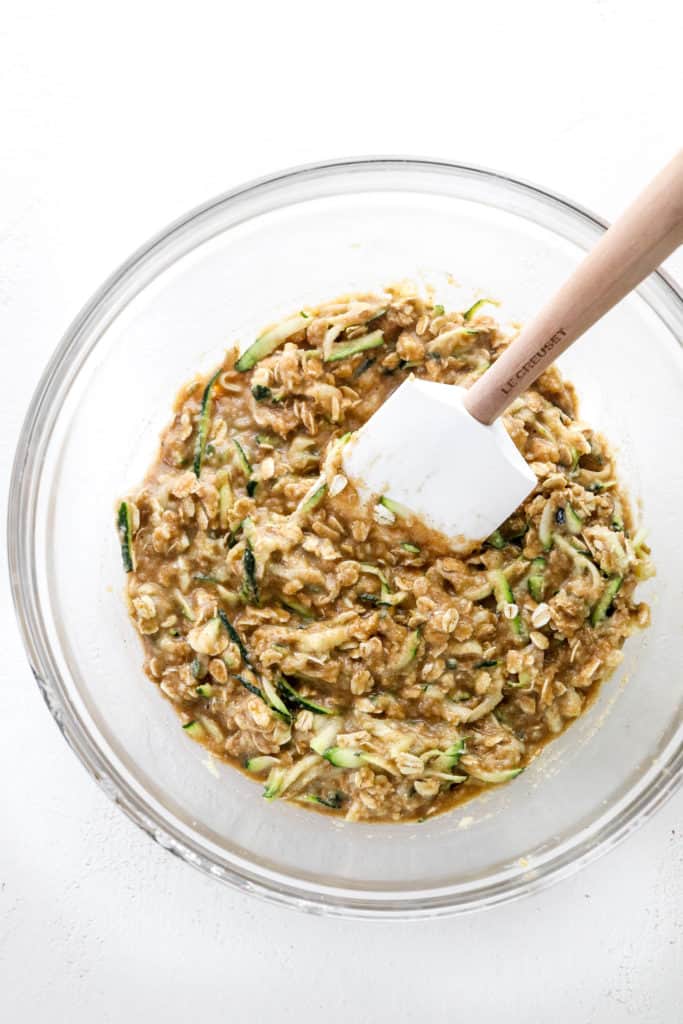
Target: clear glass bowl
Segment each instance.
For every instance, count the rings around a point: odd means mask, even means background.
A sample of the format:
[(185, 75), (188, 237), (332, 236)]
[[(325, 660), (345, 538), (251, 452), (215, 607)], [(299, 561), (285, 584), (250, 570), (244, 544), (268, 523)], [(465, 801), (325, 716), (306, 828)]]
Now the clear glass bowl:
[(603, 224), (579, 207), (531, 186), (481, 169), (426, 161), (379, 159), (308, 167), (250, 184), (203, 206), (164, 231), (111, 277), (77, 318), (50, 361), (28, 411), (16, 458), (9, 505), (9, 555), (15, 603), (33, 670), (55, 720), (82, 762), (116, 803), (159, 843), (209, 875), (282, 903), (337, 914), (417, 916), (461, 911), (508, 900), (570, 873), (624, 837), (656, 809), (680, 781), (683, 759), (680, 673), (683, 548), (680, 542), (683, 466), (678, 450), (683, 431), (683, 299), (663, 274), (653, 275), (560, 361), (581, 394), (584, 413), (618, 445), (621, 463), (648, 527), (659, 576), (641, 590), (654, 606), (652, 628), (628, 642), (623, 667), (603, 689), (595, 705), (515, 781), (428, 823), (393, 825), (348, 824), (283, 803), (265, 804), (258, 785), (225, 765), (214, 762), (179, 729), (175, 713), (141, 672), (141, 647), (121, 600), (124, 581), (114, 526), (114, 499), (141, 480), (179, 385), (200, 368), (210, 368), (230, 340), (250, 341), (261, 325), (308, 302), (409, 277), (431, 281), (446, 294), (456, 276), (455, 293), (502, 298), (502, 318), (527, 318), (603, 232)]

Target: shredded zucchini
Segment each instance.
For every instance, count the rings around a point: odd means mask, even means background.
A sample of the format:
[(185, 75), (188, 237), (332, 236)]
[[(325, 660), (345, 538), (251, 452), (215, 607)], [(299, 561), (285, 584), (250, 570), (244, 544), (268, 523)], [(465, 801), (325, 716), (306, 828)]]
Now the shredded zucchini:
[(231, 641), (238, 647), (240, 654), (245, 663), (251, 667), (252, 663), (248, 651), (239, 634), (223, 611), (219, 609), (218, 617), (227, 631)]
[(402, 542), (400, 546), (404, 550), (409, 553), (414, 554), (420, 554), (421, 550), (419, 546), (409, 542)]
[(466, 322), (470, 321), (474, 316), (484, 305), (488, 304), (496, 306), (500, 305), (499, 301), (483, 298), (478, 300), (463, 313), (463, 317)]
[(420, 630), (416, 629), (408, 634), (400, 650), (397, 658), (392, 667), (395, 672), (401, 672), (406, 670), (416, 658), (419, 649), (421, 637)]
[(353, 340), (334, 344), (331, 351), (324, 358), (324, 362), (333, 362), (348, 358), (359, 353), (381, 346), (384, 342), (384, 335), (382, 330), (377, 330)]
[(458, 762), (465, 749), (465, 744), (463, 739), (458, 739), (445, 751), (438, 750), (428, 751), (425, 754), (421, 755), (423, 760), (430, 765), (430, 769), (439, 772), (449, 772)]
[(553, 525), (554, 511), (551, 502), (547, 500), (542, 512), (539, 525), (539, 539), (543, 547), (546, 551), (551, 548), (553, 541)]
[(559, 534), (555, 534), (553, 538), (553, 542), (556, 547), (571, 558), (577, 572), (585, 571), (589, 572), (596, 587), (601, 584), (602, 578), (598, 569), (586, 553), (578, 550), (564, 537)]
[(486, 539), (486, 544), (497, 549), (502, 549), (507, 546), (507, 542), (498, 528)]
[(260, 384), (257, 384), (252, 387), (251, 392), (254, 399), (258, 402), (269, 400), (273, 398), (272, 390), (268, 387)]
[(124, 501), (119, 504), (117, 523), (120, 540), (123, 565), (126, 573), (134, 571), (135, 567), (135, 557), (133, 541), (133, 523), (132, 510), (129, 502)]
[(176, 588), (174, 595), (175, 600), (182, 613), (183, 617), (190, 621), (195, 621), (195, 616), (187, 600), (181, 592)]
[(284, 720), (291, 720), (292, 716), (289, 709), (282, 699), (275, 686), (267, 678), (263, 678), (261, 683), (265, 700), (271, 709), (277, 712)]
[(605, 619), (622, 584), (623, 578), (619, 575), (615, 575), (609, 579), (605, 586), (601, 596), (593, 608), (591, 614), (591, 623), (594, 627), (598, 625)]
[(271, 771), (264, 792), (264, 797), (269, 800), (282, 796), (287, 789), (303, 776), (319, 765), (318, 757), (314, 754), (304, 757), (285, 770), (276, 766)]
[(545, 585), (545, 579), (546, 559), (542, 557), (536, 557), (531, 563), (531, 570), (527, 582), (529, 592), (535, 601), (540, 602), (543, 600)]
[(579, 535), (583, 527), (583, 520), (575, 511), (571, 504), (567, 504), (565, 508), (565, 521), (568, 531), (573, 535)]
[(349, 748), (335, 747), (328, 748), (322, 756), (333, 765), (337, 767), (348, 769), (355, 769), (360, 767), (364, 762), (363, 751), (355, 751)]
[(284, 704), (271, 683), (266, 680), (262, 681), (262, 688), (242, 675), (235, 675), (236, 679), (250, 692), (261, 699), (271, 710), (275, 714), (284, 721), (289, 724), (292, 718), (291, 714)]
[(482, 782), (490, 784), (499, 784), (504, 783), (518, 776), (525, 769), (519, 768), (496, 771), (487, 771), (476, 769), (468, 769), (467, 770), (469, 776)]
[(201, 722), (196, 720), (193, 720), (183, 725), (183, 729), (194, 739), (199, 740), (206, 738), (206, 732)]
[(256, 575), (256, 563), (251, 544), (247, 541), (244, 552), (243, 559), (244, 580), (242, 593), (247, 602), (255, 605), (259, 605), (259, 590)]
[(273, 767), (274, 766), (279, 764), (279, 759), (271, 755), (260, 755), (247, 759), (245, 762), (245, 766), (248, 771), (255, 773), (260, 773)]
[(215, 721), (207, 716), (200, 716), (200, 720), (203, 727), (211, 739), (218, 744), (222, 744), (225, 738), (222, 731)]
[[(499, 608), (506, 604), (514, 604), (514, 597), (509, 583), (503, 571), (499, 570), (494, 570), (491, 575), (494, 590)], [(516, 615), (510, 620), (510, 624), (513, 631), (518, 637), (523, 637), (526, 632), (519, 610)]]
[(252, 465), (241, 443), (237, 439), (233, 439), (233, 442), (238, 454), (238, 460), (245, 476), (248, 480), (251, 478), (253, 471)]
[(357, 623), (353, 622), (348, 623), (324, 625), (316, 625), (299, 629), (292, 636), (295, 647), (300, 651), (312, 654), (323, 655), (351, 639)]
[(289, 338), (305, 329), (301, 316), (297, 315), (278, 324), (262, 334), (242, 355), (235, 364), (235, 369), (239, 372), (245, 372), (253, 368), (255, 364), (273, 352)]
[(195, 446), (193, 469), (196, 476), (200, 476), (206, 445), (211, 418), (213, 399), (213, 386), (222, 371), (221, 367), (209, 380), (204, 391), (201, 404), (198, 422), (198, 429)]
[(315, 702), (309, 698), (301, 696), (298, 692), (283, 676), (278, 681), (278, 689), (285, 703), (292, 709), (299, 708), (303, 708), (311, 711), (316, 714), (331, 715), (335, 714), (334, 709), (326, 707)]
[(307, 498), (301, 506), (301, 512), (309, 512), (318, 506), (323, 499), (327, 491), (327, 483), (323, 483)]
[(311, 749), (320, 756), (324, 755), (325, 751), (334, 746), (337, 736), (341, 730), (342, 722), (341, 718), (322, 719), (314, 737), (310, 744)]
[(379, 500), (379, 504), (398, 517), (410, 517), (412, 514), (409, 508), (403, 505), (386, 496), (382, 496)]

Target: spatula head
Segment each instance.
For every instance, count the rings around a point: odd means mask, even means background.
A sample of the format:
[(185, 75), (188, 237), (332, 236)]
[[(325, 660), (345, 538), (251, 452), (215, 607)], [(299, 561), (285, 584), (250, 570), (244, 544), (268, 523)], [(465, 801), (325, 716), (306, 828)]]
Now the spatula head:
[(489, 536), (510, 515), (535, 487), (537, 480), (500, 421), (485, 426), (468, 413), (463, 404), (465, 389), (452, 385), (409, 378), (402, 384), (348, 443), (343, 454), (344, 469), (365, 500), (382, 495), (406, 507), (415, 515), (456, 543), (480, 541)]

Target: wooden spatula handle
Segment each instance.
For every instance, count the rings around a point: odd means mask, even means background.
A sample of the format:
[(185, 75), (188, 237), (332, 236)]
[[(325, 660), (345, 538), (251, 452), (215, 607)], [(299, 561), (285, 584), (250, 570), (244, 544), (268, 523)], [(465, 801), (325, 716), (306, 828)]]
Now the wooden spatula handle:
[(469, 390), (465, 398), (465, 407), (480, 422), (490, 424), (565, 350), (652, 271), (683, 242), (683, 149), (654, 179), (627, 210), (613, 224), (556, 294), (522, 330), (518, 337), (494, 364)]

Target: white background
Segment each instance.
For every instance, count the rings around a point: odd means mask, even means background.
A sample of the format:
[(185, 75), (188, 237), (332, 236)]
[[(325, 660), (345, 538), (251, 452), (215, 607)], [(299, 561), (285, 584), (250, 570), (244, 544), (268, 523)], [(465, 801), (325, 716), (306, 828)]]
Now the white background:
[[(101, 280), (140, 243), (186, 209), (248, 178), (302, 162), (339, 156), (400, 152), (478, 163), (529, 178), (611, 217), (680, 144), (682, 6), (675, 0), (507, 0), (392, 2), (152, 3), (9, 0), (0, 24), (0, 488), (4, 502), (16, 433), (42, 366), (68, 323)], [(105, 799), (61, 739), (31, 679), (14, 624), (3, 568), (0, 592), (0, 1016), (5, 1022), (183, 1022), (203, 1016), (234, 1021), (445, 1021), (669, 1024), (680, 1019), (683, 969), (682, 794), (611, 855), (544, 894), (484, 914), (429, 923), (387, 924), (329, 921), (274, 908), (206, 880), (155, 846)], [(681, 254), (670, 265), (682, 277)]]

